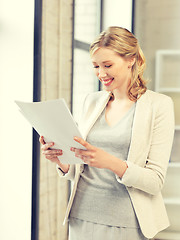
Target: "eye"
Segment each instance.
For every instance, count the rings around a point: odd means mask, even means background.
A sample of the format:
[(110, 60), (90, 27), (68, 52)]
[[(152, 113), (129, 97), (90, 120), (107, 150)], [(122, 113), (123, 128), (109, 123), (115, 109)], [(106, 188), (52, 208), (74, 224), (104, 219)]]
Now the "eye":
[(109, 68), (113, 65), (105, 65), (106, 68)]
[(99, 66), (95, 65), (94, 64), (93, 68), (99, 68)]

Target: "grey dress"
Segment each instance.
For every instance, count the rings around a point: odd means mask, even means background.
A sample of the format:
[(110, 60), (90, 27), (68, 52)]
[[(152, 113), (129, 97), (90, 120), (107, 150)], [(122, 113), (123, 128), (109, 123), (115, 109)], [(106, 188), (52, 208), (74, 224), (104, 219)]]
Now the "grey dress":
[[(119, 183), (114, 173), (107, 169), (99, 169), (85, 165), (84, 172), (81, 174), (77, 189), (76, 195), (74, 200), (70, 215), (69, 224), (69, 240), (79, 240), (83, 239), (90, 240), (111, 240), (109, 239), (118, 240), (142, 240), (146, 239), (141, 232), (139, 225), (130, 197), (126, 188), (123, 184)], [(105, 108), (92, 128), (87, 137), (87, 142), (106, 151), (107, 152), (123, 160), (127, 159), (130, 144), (133, 120), (136, 103), (131, 108), (118, 123), (111, 127), (107, 123), (105, 117)]]

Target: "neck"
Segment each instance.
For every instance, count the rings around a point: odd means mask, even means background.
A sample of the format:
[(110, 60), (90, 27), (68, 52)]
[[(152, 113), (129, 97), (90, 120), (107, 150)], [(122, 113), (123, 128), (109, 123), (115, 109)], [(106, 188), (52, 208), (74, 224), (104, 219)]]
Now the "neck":
[(118, 101), (120, 101), (125, 100), (123, 101), (129, 100), (129, 98), (127, 94), (127, 92), (122, 92), (116, 89), (112, 91), (113, 97), (112, 95), (113, 100)]

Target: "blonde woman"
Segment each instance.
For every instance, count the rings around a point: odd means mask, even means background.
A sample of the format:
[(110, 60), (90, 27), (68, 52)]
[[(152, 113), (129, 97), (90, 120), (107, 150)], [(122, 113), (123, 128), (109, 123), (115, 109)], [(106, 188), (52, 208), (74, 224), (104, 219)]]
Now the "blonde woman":
[(152, 238), (160, 231), (168, 227), (169, 223), (161, 194), (172, 146), (174, 127), (173, 101), (167, 96), (148, 90), (143, 75), (146, 60), (135, 36), (126, 29), (119, 27), (110, 27), (102, 33), (91, 45), (90, 52), (95, 74), (104, 86), (104, 90), (90, 94), (86, 97), (82, 111), (82, 116), (79, 126), (85, 140), (75, 137), (75, 141), (79, 142), (86, 150), (71, 148), (75, 155), (83, 160), (84, 164), (80, 165), (66, 165), (61, 163), (57, 157), (63, 155), (63, 150), (49, 150), (53, 143), (45, 143), (42, 136), (39, 141), (43, 144), (42, 150), (46, 158), (56, 163), (59, 174), (63, 177), (74, 181), (74, 183), (64, 222), (69, 221), (69, 240), (111, 240), (139, 240)]

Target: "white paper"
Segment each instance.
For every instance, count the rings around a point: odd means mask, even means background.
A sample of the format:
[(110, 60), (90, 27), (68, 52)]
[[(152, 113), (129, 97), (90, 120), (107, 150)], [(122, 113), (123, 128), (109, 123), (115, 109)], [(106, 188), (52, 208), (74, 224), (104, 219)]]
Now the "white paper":
[(56, 144), (52, 147), (55, 149), (63, 149), (63, 155), (58, 158), (63, 163), (69, 164), (84, 163), (80, 158), (75, 157), (75, 154), (69, 149), (72, 147), (83, 149), (86, 149), (72, 138), (76, 137), (74, 136), (82, 137), (80, 132), (68, 108), (64, 99), (56, 99), (58, 100), (53, 100), (41, 102), (31, 102), (31, 103), (16, 101), (14, 102), (20, 107), (20, 111), (38, 133), (40, 136), (44, 136), (46, 142), (53, 142)]

